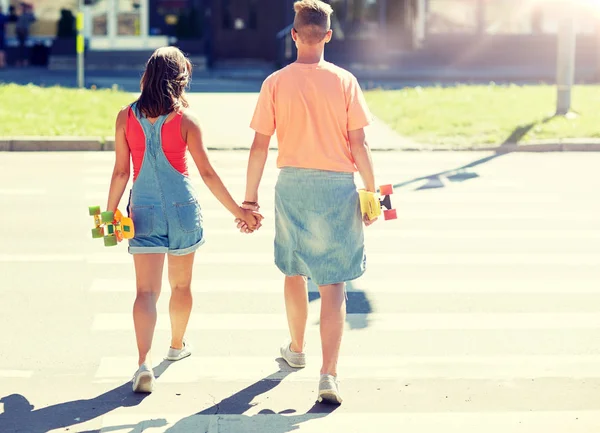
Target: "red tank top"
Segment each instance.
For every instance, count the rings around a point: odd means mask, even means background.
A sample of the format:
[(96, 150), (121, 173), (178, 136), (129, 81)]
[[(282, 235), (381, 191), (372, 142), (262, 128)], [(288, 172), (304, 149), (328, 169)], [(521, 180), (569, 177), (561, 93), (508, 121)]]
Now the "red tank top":
[[(186, 153), (187, 149), (187, 144), (183, 139), (181, 133), (181, 125), (183, 116), (183, 112), (181, 111), (163, 125), (161, 134), (163, 151), (170, 164), (178, 171), (185, 176), (188, 176), (188, 170)], [(146, 146), (146, 141), (144, 132), (131, 107), (128, 113), (128, 117), (126, 131), (126, 136), (132, 158), (134, 174), (133, 179), (135, 183), (142, 165)]]

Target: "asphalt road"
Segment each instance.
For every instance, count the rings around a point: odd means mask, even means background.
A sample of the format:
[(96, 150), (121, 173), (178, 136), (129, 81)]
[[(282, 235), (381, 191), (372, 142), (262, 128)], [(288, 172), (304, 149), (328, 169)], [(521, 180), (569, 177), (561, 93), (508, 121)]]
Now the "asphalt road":
[[(278, 348), (287, 336), (280, 275), (272, 261), (273, 216), (272, 193), (277, 174), (272, 154), (260, 193), (266, 218), (263, 230), (248, 237), (235, 231), (232, 219), (194, 175), (203, 205), (207, 242), (198, 252), (193, 285), (195, 304), (187, 338), (194, 347), (194, 356), (175, 364), (160, 363), (169, 345), (167, 308), (169, 289), (165, 283), (153, 353), (159, 377), (156, 392), (145, 398), (132, 395), (129, 381), (137, 365), (131, 311), (135, 288), (132, 262), (124, 244), (109, 250), (90, 236), (89, 205), (105, 205), (113, 154), (83, 153), (0, 153), (0, 433), (75, 432), (332, 432), (589, 433), (600, 429), (600, 207), (598, 202), (600, 154), (513, 154), (376, 152), (377, 182), (395, 184), (398, 221), (379, 222), (367, 230), (368, 273), (349, 285), (348, 319), (340, 366), (344, 405), (334, 410), (315, 405), (320, 357), (318, 330), (319, 297), (312, 287), (307, 369), (295, 372), (278, 362)], [(211, 153), (215, 166), (236, 197), (243, 198), (246, 152), (218, 151)]]

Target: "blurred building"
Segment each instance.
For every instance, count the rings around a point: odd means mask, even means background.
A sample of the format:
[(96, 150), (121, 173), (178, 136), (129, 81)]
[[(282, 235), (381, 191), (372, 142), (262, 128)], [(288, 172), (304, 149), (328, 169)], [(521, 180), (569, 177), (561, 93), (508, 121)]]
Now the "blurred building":
[[(329, 0), (335, 11), (333, 19), (334, 39), (328, 48), (328, 57), (334, 61), (365, 63), (399, 62), (406, 65), (496, 67), (514, 64), (551, 64), (555, 61), (557, 28), (568, 7), (573, 8), (578, 36), (578, 56), (580, 62), (595, 62), (600, 51), (598, 32), (599, 1), (591, 0)], [(39, 39), (52, 40), (56, 34), (56, 26), (62, 8), (77, 10), (81, 4), (85, 14), (85, 31), (89, 53), (130, 53), (133, 59), (138, 52), (142, 59), (151, 49), (169, 44), (176, 44), (189, 54), (216, 62), (256, 61), (284, 63), (293, 58), (294, 48), (288, 36), (293, 17), (293, 0), (28, 0), (34, 7), (38, 20), (32, 27), (32, 43)], [(17, 0), (0, 0), (5, 9), (9, 4), (18, 5)]]

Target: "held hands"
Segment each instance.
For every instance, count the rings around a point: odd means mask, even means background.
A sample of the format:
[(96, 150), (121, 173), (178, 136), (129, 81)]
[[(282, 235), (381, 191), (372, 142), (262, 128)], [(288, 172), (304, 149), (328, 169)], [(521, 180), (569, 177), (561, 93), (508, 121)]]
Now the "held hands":
[(252, 203), (244, 202), (240, 207), (243, 216), (234, 220), (237, 226), (241, 233), (249, 234), (259, 229), (262, 225), (261, 221), (265, 218), (259, 213), (260, 206), (256, 203)]

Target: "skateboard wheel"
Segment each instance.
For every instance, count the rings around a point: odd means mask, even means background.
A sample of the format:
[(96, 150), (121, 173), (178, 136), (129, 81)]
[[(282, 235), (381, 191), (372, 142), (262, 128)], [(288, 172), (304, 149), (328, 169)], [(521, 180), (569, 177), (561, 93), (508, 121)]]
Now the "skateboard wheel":
[(385, 210), (384, 213), (384, 219), (387, 220), (397, 219), (397, 210), (395, 209), (391, 209), (393, 210)]
[(90, 206), (89, 209), (89, 214), (90, 216), (99, 215), (101, 212), (100, 206)]
[(95, 238), (100, 238), (104, 237), (104, 231), (102, 227), (98, 227), (100, 228), (96, 228), (92, 229), (92, 238), (97, 239)]
[(384, 195), (389, 195), (393, 194), (393, 185), (389, 184), (388, 185), (384, 185), (380, 186), (380, 195), (386, 196)]
[(116, 237), (113, 234), (112, 236), (108, 236), (104, 237), (104, 243), (106, 247), (116, 246), (118, 242)]
[(101, 218), (103, 223), (109, 223), (113, 222), (114, 218), (114, 212), (102, 212), (101, 214)]

